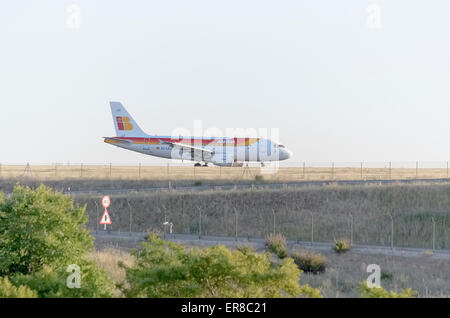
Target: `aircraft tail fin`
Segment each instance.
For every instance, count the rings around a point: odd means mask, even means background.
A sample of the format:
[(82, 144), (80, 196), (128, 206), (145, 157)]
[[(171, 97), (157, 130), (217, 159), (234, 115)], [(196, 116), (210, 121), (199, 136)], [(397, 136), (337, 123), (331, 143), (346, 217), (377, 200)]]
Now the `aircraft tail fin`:
[(123, 103), (111, 101), (110, 104), (113, 120), (117, 137), (137, 137), (148, 136), (141, 129), (122, 104)]

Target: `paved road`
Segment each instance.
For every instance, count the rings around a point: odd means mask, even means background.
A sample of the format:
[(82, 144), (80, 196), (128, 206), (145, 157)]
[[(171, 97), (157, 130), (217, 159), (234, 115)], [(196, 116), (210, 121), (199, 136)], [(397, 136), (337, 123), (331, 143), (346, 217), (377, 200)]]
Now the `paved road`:
[[(174, 234), (167, 234), (164, 238), (168, 241), (172, 241), (182, 243), (188, 245), (202, 246), (223, 245), (230, 247), (235, 247), (241, 245), (247, 245), (252, 246), (256, 249), (260, 249), (264, 247), (264, 239), (243, 238), (210, 236), (203, 236), (200, 238), (196, 235)], [(436, 250), (431, 253), (430, 249), (410, 248), (390, 247), (384, 246), (366, 245), (354, 244), (350, 252), (360, 254), (387, 255), (409, 257), (431, 257), (435, 259), (450, 260), (450, 250)], [(92, 231), (92, 235), (96, 238), (96, 246), (101, 248), (107, 246), (112, 246), (120, 248), (131, 248), (138, 247), (140, 242), (145, 239), (145, 233), (131, 232), (124, 232)], [(291, 241), (286, 241), (289, 248), (299, 248), (325, 252), (332, 250), (332, 243), (319, 242)]]
[(440, 179), (409, 179), (387, 180), (336, 180), (314, 181), (304, 181), (284, 183), (251, 183), (229, 184), (218, 185), (214, 184), (193, 186), (178, 186), (171, 184), (171, 186), (163, 187), (134, 188), (122, 189), (110, 189), (104, 188), (96, 189), (71, 191), (70, 194), (81, 195), (91, 195), (114, 194), (143, 193), (163, 191), (169, 191), (173, 190), (190, 192), (195, 191), (222, 190), (247, 189), (263, 189), (267, 188), (271, 189), (296, 188), (316, 186), (335, 185), (360, 186), (365, 185), (378, 185), (401, 184), (412, 184), (416, 183), (435, 184), (450, 183), (450, 179), (442, 178)]

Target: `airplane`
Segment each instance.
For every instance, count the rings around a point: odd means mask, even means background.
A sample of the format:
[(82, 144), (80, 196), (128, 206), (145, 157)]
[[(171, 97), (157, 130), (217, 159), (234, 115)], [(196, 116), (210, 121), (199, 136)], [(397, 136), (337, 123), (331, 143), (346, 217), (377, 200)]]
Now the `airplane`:
[(259, 162), (263, 167), (265, 162), (269, 162), (285, 160), (292, 156), (292, 152), (283, 145), (275, 142), (269, 139), (257, 138), (227, 137), (162, 136), (156, 135), (150, 135), (143, 132), (139, 126), (121, 103), (111, 100), (110, 105), (116, 133), (116, 137), (104, 137), (104, 142), (125, 149), (161, 158), (193, 161), (195, 166), (206, 166), (210, 163), (213, 165), (226, 167), (243, 166), (244, 163), (253, 162)]

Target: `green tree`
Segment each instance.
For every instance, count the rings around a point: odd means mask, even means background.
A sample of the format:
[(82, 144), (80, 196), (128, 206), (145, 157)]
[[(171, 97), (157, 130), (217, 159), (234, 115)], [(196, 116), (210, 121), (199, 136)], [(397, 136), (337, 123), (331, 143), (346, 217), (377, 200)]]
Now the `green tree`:
[(360, 284), (359, 289), (361, 293), (361, 297), (366, 298), (411, 298), (416, 296), (418, 292), (409, 288), (405, 290), (401, 290), (398, 294), (392, 291), (388, 291), (381, 287), (370, 287), (368, 286), (366, 281), (364, 281)]
[(44, 266), (40, 271), (28, 275), (20, 274), (11, 277), (11, 281), (14, 285), (19, 286), (23, 285), (28, 287), (32, 290), (36, 292), (39, 297), (46, 298), (53, 298), (68, 297), (72, 298), (77, 297), (89, 298), (98, 297), (111, 297), (113, 285), (107, 276), (101, 271), (97, 267), (94, 263), (82, 260), (80, 266), (80, 288), (69, 288), (67, 285), (67, 279), (70, 273), (66, 272), (64, 268), (53, 269), (48, 266)]
[(136, 257), (136, 262), (132, 267), (120, 266), (125, 267), (127, 287), (122, 289), (127, 297), (287, 297), (303, 296), (320, 297), (320, 292), (306, 285), (299, 286), (300, 271), (290, 258), (286, 258), (278, 264), (272, 264), (268, 254), (256, 253), (248, 249), (239, 249), (235, 251), (231, 251), (224, 246), (217, 246), (201, 249), (197, 248), (190, 250), (177, 243), (164, 241), (155, 235), (150, 235), (147, 242), (143, 242), (140, 250), (132, 252)]
[(25, 286), (21, 285), (17, 287), (11, 284), (11, 283), (7, 277), (2, 277), (4, 278), (0, 278), (0, 298), (36, 298), (37, 296), (36, 292), (32, 291), (32, 290)]
[[(81, 227), (88, 221), (85, 212), (85, 208), (74, 204), (73, 199), (65, 195), (43, 185), (34, 190), (24, 186), (16, 185), (11, 195), (0, 201), (0, 276), (8, 276), (11, 283), (16, 286), (24, 285), (37, 292), (38, 297), (84, 297), (109, 296), (113, 286), (104, 273), (97, 269), (95, 265), (87, 261), (86, 256), (93, 248), (93, 238), (88, 231)], [(69, 275), (66, 270), (71, 263), (80, 266), (81, 288), (68, 288), (65, 281)]]

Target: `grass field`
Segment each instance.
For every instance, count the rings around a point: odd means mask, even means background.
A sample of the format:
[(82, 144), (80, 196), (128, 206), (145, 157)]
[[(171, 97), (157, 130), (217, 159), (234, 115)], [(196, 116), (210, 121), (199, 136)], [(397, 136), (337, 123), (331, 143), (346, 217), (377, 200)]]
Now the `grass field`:
[(173, 163), (162, 166), (138, 165), (133, 166), (103, 165), (68, 164), (36, 165), (0, 165), (0, 178), (29, 178), (43, 180), (68, 179), (124, 179), (173, 180), (200, 179), (206, 180), (210, 179), (227, 180), (246, 180), (255, 179), (255, 176), (259, 175), (266, 180), (289, 181), (304, 180), (367, 180), (390, 179), (423, 179), (448, 178), (449, 172), (446, 162), (424, 165), (416, 163), (382, 163), (372, 164), (356, 163), (305, 164), (300, 163), (296, 166), (260, 169), (259, 167), (195, 167), (191, 164), (182, 166)]

